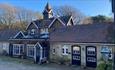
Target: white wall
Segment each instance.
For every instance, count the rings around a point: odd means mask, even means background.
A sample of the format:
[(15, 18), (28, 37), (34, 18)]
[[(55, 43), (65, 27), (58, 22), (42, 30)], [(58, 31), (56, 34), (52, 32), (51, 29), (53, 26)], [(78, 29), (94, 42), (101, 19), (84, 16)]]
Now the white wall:
[(0, 42), (0, 54), (4, 53), (2, 52), (5, 51), (9, 54), (9, 43), (7, 42)]

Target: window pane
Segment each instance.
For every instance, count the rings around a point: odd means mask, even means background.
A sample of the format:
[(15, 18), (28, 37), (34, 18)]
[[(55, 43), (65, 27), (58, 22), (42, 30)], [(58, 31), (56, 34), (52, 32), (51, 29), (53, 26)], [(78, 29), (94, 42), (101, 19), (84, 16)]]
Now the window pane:
[(34, 57), (34, 46), (28, 46), (27, 49), (27, 55), (30, 57)]

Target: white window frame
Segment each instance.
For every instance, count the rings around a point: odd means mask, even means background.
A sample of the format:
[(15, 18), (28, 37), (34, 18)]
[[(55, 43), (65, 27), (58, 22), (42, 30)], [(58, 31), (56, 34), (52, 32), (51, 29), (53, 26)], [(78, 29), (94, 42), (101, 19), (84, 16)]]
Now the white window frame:
[[(31, 44), (28, 44), (27, 47), (27, 56), (30, 57), (34, 58), (35, 52), (35, 45)], [(29, 52), (29, 49), (34, 49), (33, 50), (34, 54), (32, 56)], [(32, 48), (30, 48), (30, 47), (31, 47)]]
[[(13, 44), (13, 55), (21, 55), (21, 47), (22, 45), (24, 50), (24, 44)], [(18, 50), (19, 53), (16, 53), (15, 49), (19, 49), (19, 52)]]
[(73, 52), (75, 54), (80, 54), (80, 47), (78, 46), (74, 46), (73, 49), (72, 53)]
[(56, 49), (54, 47), (52, 50), (53, 55), (54, 54), (56, 53)]
[(87, 61), (94, 62), (96, 62), (96, 58), (92, 57), (87, 57)]
[(40, 30), (40, 34), (48, 34), (49, 32), (48, 33), (48, 28), (43, 28), (41, 29)]
[[(88, 47), (87, 50), (87, 55), (91, 55), (91, 56), (96, 54), (96, 48), (92, 47)], [(90, 52), (90, 53), (89, 54), (89, 52)], [(94, 52), (94, 53), (93, 54), (93, 52)]]
[(35, 34), (36, 29), (35, 31), (35, 29), (31, 29), (31, 34)]
[(62, 50), (62, 55), (68, 55), (67, 51), (68, 52), (69, 52), (68, 49), (67, 45), (63, 45)]

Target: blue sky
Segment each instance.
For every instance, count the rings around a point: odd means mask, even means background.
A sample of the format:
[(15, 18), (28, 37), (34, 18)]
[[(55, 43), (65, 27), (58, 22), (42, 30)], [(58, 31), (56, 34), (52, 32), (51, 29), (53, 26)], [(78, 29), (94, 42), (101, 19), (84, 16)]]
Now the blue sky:
[(44, 7), (48, 1), (51, 5), (52, 6), (58, 6), (69, 5), (79, 10), (87, 16), (92, 16), (101, 14), (104, 15), (108, 16), (112, 16), (111, 13), (112, 15), (111, 10), (111, 5), (110, 0), (0, 0), (0, 3), (7, 3), (12, 5), (15, 6), (27, 8), (31, 10), (42, 12), (44, 8)]

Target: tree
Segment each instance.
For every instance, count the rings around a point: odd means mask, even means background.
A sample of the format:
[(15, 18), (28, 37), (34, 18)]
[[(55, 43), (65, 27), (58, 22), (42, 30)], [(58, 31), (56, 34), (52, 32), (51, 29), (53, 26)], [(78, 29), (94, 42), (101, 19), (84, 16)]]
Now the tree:
[[(37, 12), (23, 8), (19, 7), (15, 7), (11, 5), (7, 4), (0, 4), (0, 22), (1, 26), (3, 25), (1, 24), (3, 24), (5, 28), (13, 28), (18, 27), (22, 29), (25, 29), (27, 24), (34, 20), (35, 19), (41, 19), (42, 17), (42, 15), (38, 12)], [(18, 24), (17, 26), (15, 25)], [(4, 28), (2, 27), (1, 27), (0, 28)]]
[(91, 18), (94, 24), (95, 23), (108, 23), (113, 22), (113, 19), (109, 17), (102, 15), (98, 15), (96, 16), (92, 16)]
[(62, 16), (69, 16), (67, 15), (71, 16), (70, 15), (73, 17), (75, 25), (76, 24), (80, 24), (84, 17), (84, 15), (78, 10), (77, 9), (70, 6), (64, 5), (66, 6), (54, 7), (53, 10), (55, 15)]
[[(21, 27), (25, 29), (27, 24), (34, 20), (39, 19), (43, 18), (42, 17), (42, 15), (38, 12), (36, 12), (23, 8), (16, 7), (16, 14), (17, 22), (20, 23)], [(18, 25), (19, 25), (19, 24), (18, 23)]]
[(14, 22), (15, 20), (15, 13), (16, 15), (14, 7), (8, 4), (0, 4), (0, 23), (5, 24), (9, 27), (7, 28), (11, 28), (12, 24), (16, 22)]

